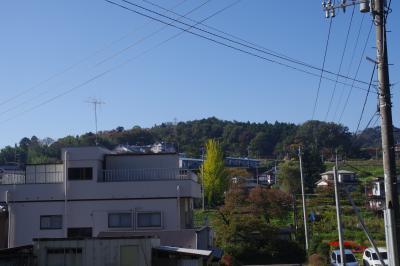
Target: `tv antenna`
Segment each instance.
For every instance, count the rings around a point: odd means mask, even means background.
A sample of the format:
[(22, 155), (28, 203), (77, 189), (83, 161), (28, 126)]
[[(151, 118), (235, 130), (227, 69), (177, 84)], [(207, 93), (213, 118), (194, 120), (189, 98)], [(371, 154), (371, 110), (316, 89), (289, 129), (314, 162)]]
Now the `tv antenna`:
[(105, 104), (106, 103), (98, 99), (94, 98), (91, 99), (87, 101), (86, 102), (90, 104), (93, 104), (94, 110), (95, 128), (95, 145), (98, 146), (98, 127), (97, 110), (97, 106), (99, 106), (103, 104)]

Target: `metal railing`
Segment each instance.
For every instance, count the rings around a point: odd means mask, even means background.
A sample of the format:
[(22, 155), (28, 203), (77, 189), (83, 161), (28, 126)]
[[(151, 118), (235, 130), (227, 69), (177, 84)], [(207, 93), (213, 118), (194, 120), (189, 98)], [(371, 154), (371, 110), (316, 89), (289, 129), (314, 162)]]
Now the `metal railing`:
[(60, 165), (51, 164), (49, 165), (41, 165), (27, 166), (26, 170), (12, 171), (7, 171), (1, 174), (1, 178), (0, 183), (2, 185), (27, 184), (35, 184), (62, 183), (64, 180), (64, 172), (59, 169)]
[(103, 174), (99, 176), (99, 182), (113, 182), (136, 181), (152, 181), (175, 180), (192, 180), (197, 182), (197, 175), (192, 172), (191, 171), (177, 168), (149, 168), (145, 169), (114, 169), (102, 170)]

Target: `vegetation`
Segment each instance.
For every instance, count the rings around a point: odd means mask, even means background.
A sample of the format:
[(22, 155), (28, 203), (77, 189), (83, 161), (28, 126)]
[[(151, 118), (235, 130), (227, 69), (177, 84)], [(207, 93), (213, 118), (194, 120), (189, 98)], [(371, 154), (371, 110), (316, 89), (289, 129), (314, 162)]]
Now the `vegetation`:
[(240, 185), (233, 185), (226, 194), (224, 205), (218, 211), (219, 214), (214, 221), (214, 226), (216, 233), (216, 244), (223, 248), (230, 260), (238, 264), (242, 263), (251, 264), (280, 263), (284, 262), (287, 263), (305, 261), (305, 255), (304, 251), (296, 242), (289, 240), (283, 240), (280, 236), (280, 228), (271, 223), (271, 217), (286, 220), (289, 214), (291, 198), (287, 193), (277, 189), (269, 189), (257, 187), (248, 192)]
[(207, 199), (208, 206), (215, 206), (220, 204), (223, 200), (223, 195), (227, 188), (228, 182), (228, 178), (227, 180), (228, 173), (225, 168), (224, 162), (224, 158), (222, 150), (219, 142), (213, 139), (209, 139), (206, 144), (206, 158), (201, 169), (201, 173), (200, 175), (203, 180), (204, 186), (204, 192)]
[[(299, 125), (278, 122), (272, 123), (257, 123), (230, 121), (226, 121), (211, 117), (212, 118), (176, 123), (164, 123), (148, 128), (142, 128), (135, 126), (130, 129), (125, 129), (121, 127), (99, 133), (99, 144), (111, 149), (119, 144), (142, 145), (148, 145), (158, 141), (174, 143), (179, 152), (184, 152), (191, 156), (200, 156), (201, 148), (208, 139), (214, 139), (218, 140), (226, 156), (249, 156), (265, 158), (279, 159), (296, 157), (297, 148), (299, 144), (310, 150), (305, 150), (305, 157), (309, 153), (316, 158), (317, 156), (326, 159), (331, 159), (336, 149), (347, 158), (372, 158), (379, 154), (379, 128), (367, 129), (357, 136), (349, 132), (347, 127), (337, 124), (318, 121), (308, 121)], [(95, 145), (95, 135), (90, 132), (79, 136), (68, 136), (55, 140), (48, 138), (41, 140), (35, 136), (29, 138), (25, 137), (14, 146), (7, 146), (0, 151), (0, 164), (17, 161), (22, 164), (28, 163), (56, 161), (60, 159), (60, 149), (67, 146), (90, 146)], [(396, 131), (395, 139), (400, 141), (400, 132)]]

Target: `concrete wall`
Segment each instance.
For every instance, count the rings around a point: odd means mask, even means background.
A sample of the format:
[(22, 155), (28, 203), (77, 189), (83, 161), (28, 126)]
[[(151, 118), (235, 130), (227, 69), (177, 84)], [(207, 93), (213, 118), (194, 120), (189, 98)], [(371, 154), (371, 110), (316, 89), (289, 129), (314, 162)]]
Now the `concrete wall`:
[(144, 155), (142, 154), (138, 155), (129, 154), (125, 155), (109, 155), (105, 156), (106, 169), (140, 169), (163, 168), (168, 168), (172, 169), (175, 168), (179, 168), (179, 158), (178, 154), (159, 154), (151, 155), (148, 154)]
[(67, 154), (68, 160), (75, 161), (96, 160), (103, 160), (104, 155), (107, 154), (111, 154), (112, 152), (106, 149), (105, 148), (92, 146), (93, 147), (71, 147), (62, 149), (61, 154), (61, 158), (64, 162), (65, 160), (65, 152), (67, 152)]
[[(36, 240), (34, 247), (34, 252), (38, 259), (38, 266), (50, 266), (61, 265), (59, 264), (51, 264), (49, 256), (57, 256), (61, 259), (65, 259), (70, 263), (77, 266), (98, 266), (123, 265), (121, 259), (121, 247), (133, 247), (136, 251), (134, 265), (139, 266), (147, 266), (152, 265), (152, 248), (159, 246), (159, 239), (151, 238), (133, 239), (129, 238), (123, 239), (109, 239), (103, 238), (99, 239), (74, 240)], [(71, 252), (64, 256), (64, 254), (49, 254), (48, 250), (54, 250), (56, 249), (62, 249), (75, 251), (79, 249), (82, 253), (75, 253)], [(65, 262), (65, 265), (72, 265)]]
[[(97, 181), (71, 181), (67, 182), (67, 196), (68, 200), (85, 200), (122, 199), (159, 198), (163, 199), (166, 198), (187, 197), (200, 198), (201, 194), (200, 189), (200, 185), (194, 181), (190, 180), (177, 180), (155, 181), (117, 182), (98, 183)], [(7, 202), (7, 190), (10, 202), (33, 201), (51, 201), (64, 200), (65, 183), (59, 183), (57, 184), (31, 184), (9, 185), (0, 185), (0, 202)], [(179, 185), (179, 194), (177, 189)]]
[[(94, 237), (103, 232), (119, 232), (123, 231), (130, 232), (141, 232), (154, 231), (154, 228), (149, 229), (137, 228), (136, 224), (136, 213), (143, 211), (154, 211), (161, 212), (162, 216), (162, 227), (157, 231), (162, 231), (179, 230), (178, 204), (177, 199), (165, 199), (163, 200), (151, 199), (145, 200), (118, 200), (96, 201), (84, 201), (68, 202), (65, 206), (65, 202), (55, 202), (13, 203), (9, 204), (10, 222), (10, 247), (13, 247), (32, 243), (32, 238), (62, 238), (67, 236), (67, 232), (66, 228), (82, 227), (91, 227)], [(133, 224), (132, 228), (108, 228), (108, 214), (116, 212), (130, 212), (133, 216)], [(63, 219), (63, 229), (45, 230), (40, 229), (40, 215), (62, 215)]]

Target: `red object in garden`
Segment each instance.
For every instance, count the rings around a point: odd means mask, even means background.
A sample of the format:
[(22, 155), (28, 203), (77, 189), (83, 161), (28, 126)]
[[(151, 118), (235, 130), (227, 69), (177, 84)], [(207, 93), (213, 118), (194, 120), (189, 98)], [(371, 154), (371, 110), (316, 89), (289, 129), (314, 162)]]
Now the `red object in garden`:
[[(353, 253), (361, 253), (367, 248), (366, 246), (362, 246), (353, 241), (344, 241), (343, 244), (345, 248), (351, 249)], [(332, 241), (328, 243), (331, 247), (339, 247), (339, 242), (337, 241)]]

